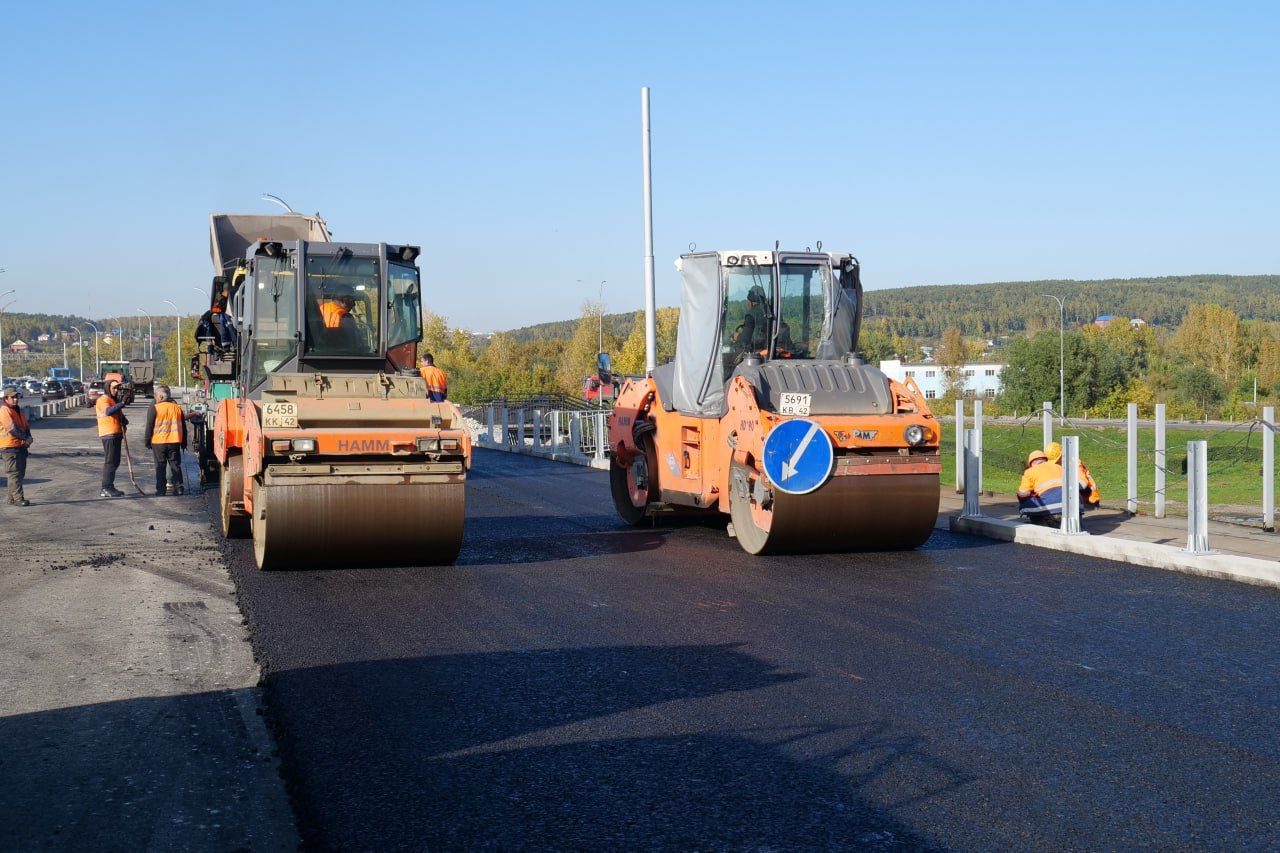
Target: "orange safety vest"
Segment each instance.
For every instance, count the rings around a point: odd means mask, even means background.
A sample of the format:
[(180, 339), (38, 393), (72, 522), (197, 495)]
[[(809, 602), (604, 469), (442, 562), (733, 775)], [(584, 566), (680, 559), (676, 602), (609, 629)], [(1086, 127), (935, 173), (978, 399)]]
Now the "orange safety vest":
[(322, 316), (325, 328), (330, 329), (336, 329), (340, 328), (342, 319), (349, 315), (349, 311), (340, 302), (331, 300), (325, 300), (320, 303)]
[(156, 414), (153, 426), (151, 441), (152, 445), (161, 444), (180, 444), (182, 439), (182, 430), (183, 412), (179, 405), (171, 401), (163, 401), (155, 405)]
[(1030, 492), (1035, 495), (1042, 496), (1049, 490), (1054, 488), (1061, 489), (1063, 484), (1063, 468), (1057, 463), (1046, 462), (1041, 464), (1025, 469), (1019, 485), (1019, 492)]
[(443, 395), (447, 393), (448, 380), (446, 375), (442, 369), (433, 365), (429, 365), (420, 367), (420, 374), (426, 383), (428, 393), (439, 393)]
[(111, 415), (106, 414), (108, 408), (115, 405), (117, 401), (109, 395), (104, 393), (95, 403), (95, 410), (97, 418), (97, 426), (99, 438), (123, 433), (123, 429), (118, 413)]
[(20, 408), (6, 405), (0, 405), (0, 449), (23, 448), (26, 442), (11, 435), (8, 431), (16, 426), (22, 430), (29, 430), (29, 423)]

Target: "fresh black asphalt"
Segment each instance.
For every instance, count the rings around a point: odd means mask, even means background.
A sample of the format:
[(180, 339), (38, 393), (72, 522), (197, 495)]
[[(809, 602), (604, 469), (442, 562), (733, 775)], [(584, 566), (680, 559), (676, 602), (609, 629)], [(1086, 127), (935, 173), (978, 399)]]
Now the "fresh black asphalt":
[(451, 568), (258, 573), (245, 541), (229, 547), (232, 569), (266, 679), (268, 711), (304, 843), (312, 849), (957, 848), (962, 849), (1275, 848), (1280, 842), (1274, 808), (1280, 789), (1280, 592), (938, 532), (917, 552), (765, 558), (747, 557), (716, 522), (625, 529), (614, 514), (604, 473), (482, 450), (469, 480), (467, 533), (461, 559)]

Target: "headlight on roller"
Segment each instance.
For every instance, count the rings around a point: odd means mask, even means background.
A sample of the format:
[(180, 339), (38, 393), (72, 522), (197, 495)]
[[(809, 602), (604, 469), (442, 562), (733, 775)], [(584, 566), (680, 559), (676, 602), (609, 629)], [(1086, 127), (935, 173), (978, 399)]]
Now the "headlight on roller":
[(913, 424), (906, 427), (904, 431), (904, 438), (907, 443), (912, 446), (917, 446), (924, 442), (929, 434), (923, 426), (917, 424)]
[(459, 440), (455, 438), (447, 438), (440, 441), (440, 446), (443, 451), (457, 451), (459, 448)]
[(437, 452), (440, 448), (440, 440), (436, 438), (420, 438), (416, 439), (417, 452)]
[(299, 452), (315, 452), (316, 448), (316, 441), (312, 438), (299, 438), (292, 440), (292, 450)]

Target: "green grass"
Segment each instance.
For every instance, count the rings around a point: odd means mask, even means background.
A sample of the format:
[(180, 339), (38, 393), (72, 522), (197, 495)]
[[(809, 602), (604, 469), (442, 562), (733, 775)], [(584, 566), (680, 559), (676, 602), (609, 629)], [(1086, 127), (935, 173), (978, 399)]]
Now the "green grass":
[[(1187, 428), (1167, 429), (1166, 498), (1170, 508), (1180, 512), (1186, 501), (1186, 477), (1183, 473), (1188, 440), (1208, 440), (1208, 481), (1209, 499), (1212, 506), (1261, 507), (1262, 437), (1258, 426), (1251, 431), (1245, 424), (1228, 431), (1214, 432)], [(985, 423), (983, 432), (984, 458), (983, 484), (985, 490), (1003, 494), (1015, 494), (1028, 453), (1042, 445), (1042, 424), (1037, 418), (1018, 425)], [(1081, 456), (1101, 489), (1104, 506), (1123, 506), (1127, 487), (1125, 427), (1068, 426), (1063, 431), (1055, 424), (1054, 439), (1060, 441), (1063, 435), (1079, 435)], [(1147, 427), (1139, 429), (1138, 485), (1140, 508), (1149, 511), (1153, 505), (1155, 469), (1154, 429)], [(954, 424), (943, 424), (943, 481), (954, 484)]]

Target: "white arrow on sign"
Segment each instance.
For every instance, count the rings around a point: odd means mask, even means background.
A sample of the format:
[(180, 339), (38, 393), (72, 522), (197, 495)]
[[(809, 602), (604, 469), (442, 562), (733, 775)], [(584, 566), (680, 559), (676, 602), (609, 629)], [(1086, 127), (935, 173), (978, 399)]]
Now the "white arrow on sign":
[(793, 453), (788, 461), (784, 462), (782, 469), (782, 477), (784, 481), (789, 479), (797, 473), (797, 465), (807, 448), (821, 427), (816, 423), (812, 423), (808, 431)]

